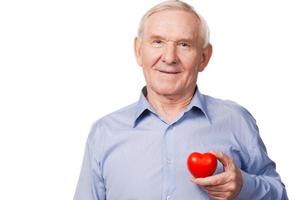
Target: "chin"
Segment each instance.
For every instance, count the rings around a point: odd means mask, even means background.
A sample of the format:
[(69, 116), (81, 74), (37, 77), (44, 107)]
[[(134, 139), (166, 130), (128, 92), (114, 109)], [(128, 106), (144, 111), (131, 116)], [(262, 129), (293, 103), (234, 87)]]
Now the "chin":
[(170, 95), (174, 95), (178, 94), (180, 90), (178, 89), (180, 88), (176, 88), (175, 85), (171, 86), (166, 85), (168, 86), (166, 86), (162, 85), (160, 86), (156, 86), (152, 87), (152, 90), (161, 95), (165, 95), (169, 96)]

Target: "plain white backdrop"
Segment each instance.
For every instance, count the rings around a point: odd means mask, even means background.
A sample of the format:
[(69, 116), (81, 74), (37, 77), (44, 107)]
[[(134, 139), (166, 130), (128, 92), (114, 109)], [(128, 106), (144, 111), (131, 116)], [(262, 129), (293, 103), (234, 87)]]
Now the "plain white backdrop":
[[(156, 0), (102, 1), (64, 0), (40, 1), (2, 0), (0, 4), (0, 186), (0, 199), (63, 200), (72, 199), (79, 174), (86, 140), (90, 127), (95, 120), (138, 99), (144, 80), (141, 69), (136, 63), (133, 51), (133, 41), (140, 18), (146, 10), (160, 1)], [(225, 1), (215, 0), (187, 0), (206, 18), (211, 30), (211, 40), (214, 50), (213, 56), (207, 68), (199, 77), (199, 87), (202, 92), (218, 98), (234, 100), (248, 109), (256, 119), (270, 156), (277, 164), (277, 169), (286, 185), (290, 199), (301, 199), (299, 183), (300, 177), (300, 122), (301, 105), (300, 88), (301, 46), (300, 7), (297, 0), (229, 0)]]

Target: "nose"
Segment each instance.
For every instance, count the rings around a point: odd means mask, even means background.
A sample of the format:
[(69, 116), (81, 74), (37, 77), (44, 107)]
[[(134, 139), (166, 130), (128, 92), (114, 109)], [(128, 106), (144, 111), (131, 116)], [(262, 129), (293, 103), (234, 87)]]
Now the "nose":
[(173, 43), (168, 43), (165, 47), (163, 51), (162, 61), (167, 64), (173, 65), (178, 63), (178, 61), (176, 49), (176, 45)]

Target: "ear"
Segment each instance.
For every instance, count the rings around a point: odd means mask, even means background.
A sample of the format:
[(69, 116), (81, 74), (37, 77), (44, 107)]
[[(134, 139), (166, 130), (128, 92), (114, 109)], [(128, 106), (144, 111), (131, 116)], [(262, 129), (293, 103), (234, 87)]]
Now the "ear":
[(134, 44), (134, 48), (136, 59), (138, 65), (142, 66), (142, 62), (141, 49), (141, 40), (137, 37), (135, 37)]
[(212, 54), (212, 45), (210, 44), (209, 43), (207, 47), (202, 49), (201, 52), (201, 61), (198, 68), (198, 71), (201, 72), (203, 71), (209, 62), (210, 59)]

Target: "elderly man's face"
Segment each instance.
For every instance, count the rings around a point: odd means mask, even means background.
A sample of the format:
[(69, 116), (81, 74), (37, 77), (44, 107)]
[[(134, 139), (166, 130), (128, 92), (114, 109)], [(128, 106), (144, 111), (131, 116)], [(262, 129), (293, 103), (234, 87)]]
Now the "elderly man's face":
[(198, 72), (202, 71), (209, 61), (211, 54), (211, 45), (207, 48), (203, 49), (199, 31), (199, 23), (197, 17), (188, 12), (177, 10), (164, 10), (150, 16), (145, 23), (144, 30), (142, 36), (142, 41), (136, 38), (135, 43), (135, 51), (138, 64), (143, 67), (144, 74), (148, 88), (159, 94), (168, 96), (173, 95), (183, 95), (187, 92), (189, 92), (195, 88), (197, 79)]

